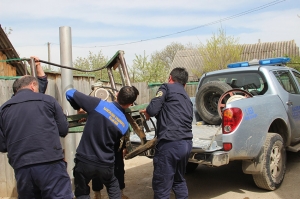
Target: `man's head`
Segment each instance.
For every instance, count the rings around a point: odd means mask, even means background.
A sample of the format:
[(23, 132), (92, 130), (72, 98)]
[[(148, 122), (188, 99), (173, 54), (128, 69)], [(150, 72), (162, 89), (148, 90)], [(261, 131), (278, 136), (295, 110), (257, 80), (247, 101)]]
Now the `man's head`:
[(122, 106), (128, 106), (128, 107), (133, 104), (139, 94), (139, 91), (133, 86), (123, 86), (118, 93), (117, 98), (117, 102)]
[(19, 81), (19, 77), (17, 80), (16, 78), (13, 84), (13, 94), (17, 94), (15, 93), (20, 89), (20, 85), (18, 79)]
[(39, 87), (37, 78), (36, 78), (32, 76), (26, 75), (27, 76), (19, 77), (21, 78), (15, 80), (13, 84), (13, 90), (14, 94), (20, 90), (23, 89), (30, 89), (35, 92), (39, 92)]
[(186, 69), (182, 67), (179, 67), (175, 68), (171, 71), (169, 79), (169, 83), (172, 79), (174, 81), (172, 82), (177, 82), (183, 85), (185, 85), (187, 83), (188, 79), (188, 73)]

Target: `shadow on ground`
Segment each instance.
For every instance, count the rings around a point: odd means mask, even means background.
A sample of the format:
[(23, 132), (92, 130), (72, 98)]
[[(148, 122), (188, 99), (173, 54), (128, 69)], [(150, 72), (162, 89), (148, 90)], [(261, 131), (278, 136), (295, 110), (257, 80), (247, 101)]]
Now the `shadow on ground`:
[[(201, 165), (192, 173), (186, 175), (186, 178), (189, 191), (189, 199), (210, 199), (214, 198), (223, 199), (255, 199), (259, 198), (264, 199), (275, 199), (296, 198), (300, 198), (300, 191), (298, 187), (300, 183), (300, 179), (298, 176), (300, 172), (300, 153), (294, 153), (288, 152), (287, 156), (287, 172), (283, 183), (281, 187), (274, 191), (268, 191), (257, 188), (253, 180), (251, 175), (247, 175), (242, 172), (242, 165), (240, 161), (236, 161), (232, 162), (228, 165), (216, 168), (213, 168)], [(152, 199), (153, 197), (152, 184), (151, 186), (153, 168), (151, 160), (145, 157), (137, 157), (129, 161), (125, 161), (125, 163), (134, 164), (131, 168), (126, 169), (125, 181), (126, 185), (125, 194), (131, 199)], [(171, 193), (171, 199), (175, 199), (174, 193)], [(108, 197), (104, 196), (105, 199)]]

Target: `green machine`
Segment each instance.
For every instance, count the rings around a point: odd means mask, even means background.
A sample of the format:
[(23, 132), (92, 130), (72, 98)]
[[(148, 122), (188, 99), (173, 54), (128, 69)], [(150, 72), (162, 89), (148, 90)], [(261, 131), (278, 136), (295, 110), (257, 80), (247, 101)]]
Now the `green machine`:
[[(150, 130), (145, 120), (145, 116), (138, 111), (146, 108), (148, 104), (142, 104), (140, 105), (136, 104), (125, 110), (126, 118), (130, 125), (130, 127), (127, 133), (122, 139), (122, 141), (126, 142), (126, 146), (128, 153), (125, 157), (125, 159), (130, 159), (148, 150), (153, 153), (151, 149), (155, 146), (156, 142), (156, 137), (150, 140), (146, 139), (145, 131), (150, 133)], [(120, 88), (124, 86), (131, 86), (128, 70), (125, 60), (124, 55), (124, 51), (119, 50), (116, 53), (102, 69), (106, 69), (109, 77), (109, 82), (103, 83), (104, 82), (99, 82), (93, 85), (92, 88), (91, 96), (98, 97), (104, 100), (111, 101), (115, 100), (115, 96), (118, 91), (117, 85), (112, 71), (118, 69), (121, 79), (121, 83)], [(71, 115), (67, 116), (69, 124), (69, 133), (78, 133), (83, 132), (85, 122), (82, 122), (87, 116), (86, 112), (82, 114)], [(130, 135), (134, 133), (139, 137), (141, 142), (139, 146), (133, 146), (130, 141)]]

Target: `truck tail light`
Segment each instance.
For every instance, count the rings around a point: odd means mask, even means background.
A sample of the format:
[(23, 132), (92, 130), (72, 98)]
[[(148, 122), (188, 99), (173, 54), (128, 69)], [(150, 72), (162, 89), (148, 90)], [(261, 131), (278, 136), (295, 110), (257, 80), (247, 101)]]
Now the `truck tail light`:
[(242, 119), (243, 115), (242, 110), (238, 108), (228, 108), (223, 111), (223, 115), (222, 130), (223, 134), (228, 134), (234, 131), (236, 128), (240, 123)]
[(232, 148), (232, 143), (223, 143), (223, 147), (224, 151), (230, 151)]

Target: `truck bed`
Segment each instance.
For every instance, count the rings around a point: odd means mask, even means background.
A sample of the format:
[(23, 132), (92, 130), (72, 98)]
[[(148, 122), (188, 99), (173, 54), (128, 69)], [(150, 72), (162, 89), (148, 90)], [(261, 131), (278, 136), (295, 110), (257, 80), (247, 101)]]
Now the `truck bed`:
[[(193, 139), (193, 147), (192, 151), (197, 152), (210, 152), (214, 151), (219, 150), (222, 148), (222, 140), (221, 127), (216, 125), (194, 125), (196, 124), (192, 125)], [(134, 133), (133, 132), (130, 136), (130, 140), (133, 145), (136, 145), (141, 143), (140, 138)], [(153, 139), (155, 135), (155, 134), (154, 130), (150, 132), (146, 132), (146, 139), (149, 140)]]

